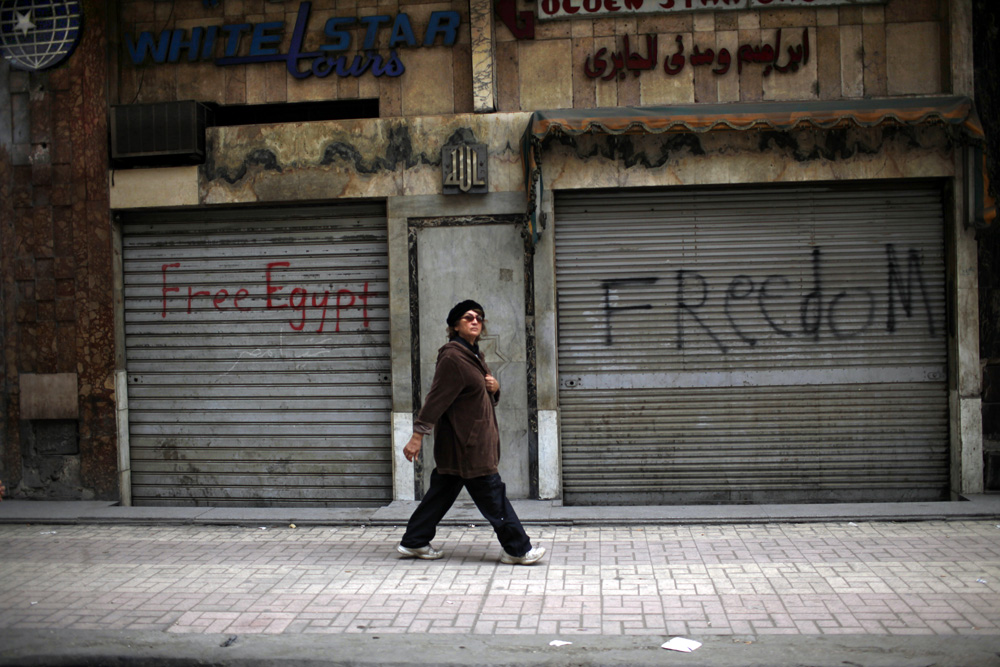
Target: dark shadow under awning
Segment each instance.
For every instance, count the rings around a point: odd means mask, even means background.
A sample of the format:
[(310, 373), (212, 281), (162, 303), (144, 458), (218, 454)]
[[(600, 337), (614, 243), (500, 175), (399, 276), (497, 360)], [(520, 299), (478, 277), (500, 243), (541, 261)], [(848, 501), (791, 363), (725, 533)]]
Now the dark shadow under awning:
[(540, 170), (542, 141), (552, 135), (619, 134), (701, 133), (724, 130), (759, 130), (782, 131), (812, 127), (822, 129), (892, 125), (914, 126), (940, 124), (954, 128), (958, 137), (973, 148), (976, 189), (975, 226), (991, 225), (996, 216), (996, 204), (989, 194), (989, 184), (985, 166), (984, 133), (971, 99), (963, 97), (921, 97), (911, 98), (844, 100), (821, 102), (773, 102), (718, 104), (695, 104), (657, 107), (625, 107), (586, 109), (565, 109), (534, 112), (522, 139), (522, 156), (533, 240), (538, 238), (542, 183)]

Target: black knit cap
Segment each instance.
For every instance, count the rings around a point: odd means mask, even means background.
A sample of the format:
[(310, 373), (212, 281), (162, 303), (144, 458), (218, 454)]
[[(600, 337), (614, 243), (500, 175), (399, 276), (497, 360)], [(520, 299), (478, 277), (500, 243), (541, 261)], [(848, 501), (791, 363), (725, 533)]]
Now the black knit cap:
[(446, 321), (449, 326), (453, 327), (464, 314), (470, 310), (476, 310), (484, 313), (483, 307), (478, 303), (472, 300), (465, 300), (455, 305), (450, 311), (447, 317)]

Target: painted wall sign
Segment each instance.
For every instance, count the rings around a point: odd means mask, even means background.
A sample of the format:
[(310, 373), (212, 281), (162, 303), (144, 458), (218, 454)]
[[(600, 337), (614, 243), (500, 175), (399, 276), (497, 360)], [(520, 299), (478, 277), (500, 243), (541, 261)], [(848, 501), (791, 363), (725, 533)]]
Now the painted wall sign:
[[(809, 62), (810, 50), (808, 29), (803, 29), (799, 45), (787, 45), (786, 53), (782, 53), (782, 29), (777, 29), (774, 44), (745, 44), (740, 46), (734, 54), (724, 47), (717, 52), (710, 48), (702, 49), (696, 44), (688, 55), (682, 35), (676, 35), (673, 53), (665, 56), (661, 66), (665, 73), (672, 76), (680, 74), (686, 66), (697, 67), (711, 67), (714, 75), (726, 75), (735, 63), (737, 73), (742, 73), (744, 65), (758, 65), (763, 67), (762, 75), (767, 76), (773, 71), (782, 74), (795, 72)], [(587, 77), (605, 80), (624, 78), (629, 71), (638, 76), (641, 72), (659, 69), (658, 36), (646, 34), (645, 40), (624, 36), (622, 50), (609, 53), (605, 47), (586, 57), (584, 68)]]
[[(145, 30), (136, 37), (129, 33), (124, 34), (124, 41), (131, 60), (135, 65), (209, 61), (221, 66), (282, 62), (294, 78), (325, 77), (330, 75), (358, 77), (367, 72), (375, 76), (399, 77), (406, 69), (397, 52), (397, 48), (431, 47), (437, 45), (451, 46), (456, 44), (461, 17), (457, 11), (433, 11), (422, 33), (415, 29), (409, 15), (402, 13), (393, 16), (385, 14), (355, 17), (331, 17), (320, 27), (310, 25), (311, 2), (300, 2), (287, 51), (280, 51), (287, 29), (285, 21), (215, 25), (162, 30), (158, 35)], [(306, 32), (311, 30), (321, 30), (326, 40), (316, 51), (303, 51)], [(389, 55), (374, 52), (379, 39), (388, 34)], [(354, 30), (363, 27), (364, 36), (359, 45), (354, 42)], [(348, 50), (357, 54), (349, 56)]]
[(537, 0), (537, 15), (540, 20), (574, 18), (620, 16), (638, 14), (656, 14), (697, 11), (779, 9), (858, 5), (883, 4), (888, 0)]
[(485, 144), (453, 144), (442, 147), (443, 194), (488, 193), (488, 187), (487, 148)]
[(311, 292), (305, 287), (287, 284), (281, 279), (281, 272), (292, 267), (289, 261), (269, 261), (262, 272), (261, 292), (253, 294), (246, 288), (218, 289), (214, 291), (189, 284), (175, 283), (172, 279), (173, 270), (182, 268), (181, 262), (166, 263), (161, 266), (162, 282), (161, 294), (162, 300), (161, 318), (191, 316), (193, 307), (203, 308), (210, 304), (217, 311), (279, 310), (289, 313), (288, 326), (295, 331), (302, 331), (309, 324), (309, 330), (320, 334), (329, 326), (336, 332), (341, 332), (341, 315), (345, 310), (361, 311), (364, 329), (369, 327), (368, 300), (370, 295), (368, 283), (364, 283), (361, 290), (330, 286), (320, 292), (318, 288)]
[(39, 0), (0, 0), (0, 51), (5, 59), (15, 68), (30, 71), (39, 71), (58, 65), (72, 53), (79, 41), (82, 19), (82, 10), (79, 1)]
[[(744, 344), (753, 348), (760, 341), (744, 330), (743, 321), (760, 317), (774, 333), (786, 338), (800, 338), (820, 343), (831, 339), (841, 341), (857, 338), (868, 332), (896, 333), (903, 319), (915, 319), (932, 339), (943, 332), (936, 324), (929, 291), (925, 280), (920, 250), (916, 248), (898, 249), (890, 242), (884, 246), (888, 302), (876, 297), (875, 286), (861, 281), (840, 289), (824, 282), (822, 247), (814, 247), (811, 252), (812, 283), (788, 275), (772, 274), (757, 283), (750, 275), (737, 275), (715, 283), (716, 276), (707, 276), (694, 269), (681, 268), (662, 276), (626, 277), (602, 281), (605, 340), (607, 348), (615, 345), (612, 317), (624, 310), (652, 310), (653, 304), (632, 299), (627, 306), (612, 306), (612, 294), (627, 289), (633, 292), (672, 279), (676, 282), (675, 301), (656, 305), (672, 307), (676, 321), (676, 338), (672, 343), (680, 350), (685, 347), (685, 331), (696, 328), (709, 336), (723, 355), (733, 351), (722, 341), (729, 336), (721, 337), (699, 310), (721, 301), (729, 327)], [(779, 322), (770, 309), (773, 304), (785, 298), (799, 302), (799, 321)]]

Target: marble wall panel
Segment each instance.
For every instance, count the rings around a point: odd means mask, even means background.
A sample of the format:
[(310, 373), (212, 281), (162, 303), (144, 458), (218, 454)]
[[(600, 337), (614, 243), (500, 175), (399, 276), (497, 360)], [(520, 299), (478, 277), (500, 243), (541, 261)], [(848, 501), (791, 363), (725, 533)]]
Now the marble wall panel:
[[(498, 41), (496, 47), (497, 85), (498, 89), (497, 110), (503, 112), (516, 111), (520, 110), (520, 98), (518, 66), (518, 41)], [(504, 28), (504, 32), (510, 33)]]
[[(643, 105), (654, 105), (690, 103), (695, 101), (694, 80), (694, 67), (686, 66), (677, 74), (673, 75), (667, 74), (662, 66), (649, 72), (644, 72), (641, 78), (641, 97)], [(677, 39), (678, 34), (689, 49), (694, 37), (694, 33), (667, 33), (658, 35), (658, 46), (661, 61), (677, 52)]]
[(490, 152), (489, 175), (490, 192), (524, 192), (524, 170), (521, 155), (521, 140), (530, 118), (529, 113), (511, 113), (509, 114), (493, 114), (485, 125), (483, 136), (487, 138)]
[[(619, 106), (617, 81), (615, 79), (607, 80), (601, 77), (592, 80), (594, 84), (594, 94), (597, 107), (601, 108)], [(607, 54), (617, 50), (617, 39), (613, 36), (600, 36), (593, 39), (593, 50), (589, 55), (595, 55), (602, 49), (606, 49)], [(640, 81), (640, 98), (642, 93)], [(649, 104), (644, 100), (642, 104)], [(578, 62), (575, 66), (581, 66)]]
[(822, 25), (816, 29), (815, 49), (818, 95), (819, 99), (828, 100), (840, 98), (842, 94), (841, 77), (841, 37), (839, 27)]
[[(740, 84), (740, 101), (759, 101), (763, 99), (763, 83), (762, 68), (753, 66), (744, 66), (741, 72), (737, 68), (737, 74)], [(759, 28), (745, 27), (741, 19), (738, 35), (740, 44), (756, 45), (761, 43), (763, 38), (762, 32)]]
[(901, 1), (897, 0), (889, 3), (885, 6), (885, 22), (936, 21), (941, 18), (942, 11), (947, 3), (943, 3), (939, 0), (909, 0)]
[(575, 138), (576, 147), (563, 144), (551, 144), (544, 152), (542, 161), (545, 187), (550, 190), (572, 188), (589, 188), (593, 189), (617, 187), (621, 185), (621, 171), (617, 160), (614, 156), (603, 153), (606, 142), (606, 136), (581, 135)]
[(592, 108), (596, 106), (596, 99), (597, 81), (585, 74), (585, 62), (595, 54), (595, 42), (591, 35), (572, 39), (572, 59), (573, 73), (572, 77), (573, 89), (573, 107), (578, 108)]
[[(463, 18), (456, 48), (406, 49), (401, 53), (408, 71), (392, 83), (369, 75), (358, 78), (294, 80), (281, 63), (223, 68), (205, 64), (152, 66), (140, 69), (124, 64), (118, 76), (121, 98), (145, 102), (192, 98), (231, 104), (366, 98), (379, 97), (382, 117), (574, 107), (581, 108), (673, 103), (852, 98), (870, 96), (946, 93), (947, 51), (943, 38), (949, 13), (939, 0), (889, 0), (884, 6), (704, 12), (536, 22), (534, 40), (516, 40), (485, 0), (469, 3), (445, 0), (436, 2), (404, 2), (401, 9), (410, 15), (418, 38), (432, 10), (458, 10)], [(587, 79), (582, 68), (587, 56), (602, 47), (615, 51), (624, 36), (659, 35), (658, 73), (676, 35), (698, 35), (698, 44), (722, 43), (758, 44), (780, 27), (787, 35), (808, 27), (813, 40), (812, 82), (805, 77), (764, 77), (760, 67), (744, 67), (742, 76), (731, 74), (715, 77), (698, 70), (692, 77), (664, 81), (648, 75), (605, 82)], [(201, 6), (187, 7), (183, 19), (163, 8), (172, 4), (124, 1), (122, 18), (137, 30), (281, 19), (292, 26), (298, 5), (259, 1), (227, 3), (222, 16)], [(304, 49), (315, 49), (325, 39), (321, 27), (329, 16), (359, 16), (376, 12), (392, 15), (401, 10), (398, 0), (314, 1)], [(379, 31), (378, 47), (388, 48), (389, 30)], [(518, 12), (532, 8), (528, 0), (517, 0)], [(354, 29), (355, 43), (363, 40), (364, 28)], [(291, 30), (286, 30), (283, 47), (289, 43)], [(915, 59), (912, 51), (927, 48)]]
[[(639, 77), (634, 73), (626, 73), (624, 77), (619, 76), (617, 82), (617, 89), (618, 105), (625, 107), (639, 106), (641, 103), (641, 86)], [(649, 71), (644, 73), (648, 75)]]
[[(736, 102), (740, 100), (739, 77), (731, 71), (724, 75), (716, 76), (718, 101), (723, 103)], [(736, 53), (739, 47), (739, 33), (736, 29), (717, 32), (716, 42), (718, 50), (725, 49), (731, 54)], [(734, 16), (733, 24), (737, 23)]]
[(874, 23), (866, 22), (862, 27), (863, 50), (864, 58), (863, 66), (864, 94), (869, 97), (885, 96), (887, 92), (886, 81), (886, 35), (884, 23)]
[(402, 169), (410, 157), (410, 141), (407, 131), (397, 122), (340, 121), (334, 122), (212, 128), (209, 132), (211, 158), (201, 171), (201, 200), (206, 203), (225, 203), (361, 196), (382, 196), (402, 193)]
[(765, 29), (788, 28), (800, 28), (806, 26), (815, 27), (817, 23), (817, 13), (815, 9), (781, 9), (777, 10), (759, 11), (760, 28)]
[(754, 11), (742, 12), (738, 12), (738, 19), (737, 26), (739, 31), (755, 31), (761, 29), (761, 23), (760, 12)]
[(886, 64), (887, 84), (888, 95), (927, 94), (934, 94), (942, 92), (941, 45), (940, 25), (935, 22), (921, 22), (919, 23), (891, 23), (886, 25), (886, 44), (887, 60)]
[(493, 4), (488, 0), (470, 0), (470, 30), (471, 48), (473, 110), (477, 112), (493, 112), (496, 108), (496, 82), (495, 53), (493, 31)]
[[(718, 89), (717, 82), (719, 77), (712, 72), (713, 67), (705, 66), (693, 67), (694, 93), (695, 101), (699, 103), (718, 103)], [(714, 20), (709, 23), (713, 30), (704, 31), (695, 31), (693, 39), (693, 43), (703, 52), (710, 49), (714, 52), (718, 52), (717, 36), (714, 30)], [(696, 19), (696, 28), (698, 23)]]
[(519, 43), (518, 57), (520, 105), (522, 110), (554, 109), (571, 107), (573, 102), (572, 77), (572, 39), (558, 39), (543, 41), (523, 41)]
[(694, 31), (694, 14), (686, 13), (678, 13), (676, 14), (658, 15), (652, 14), (640, 16), (637, 21), (637, 31), (641, 34), (662, 34), (667, 33), (674, 34)]
[(402, 95), (402, 115), (413, 116), (439, 114), (449, 114), (454, 112), (454, 91), (453, 58), (449, 49), (419, 49), (410, 51), (406, 55), (407, 72), (401, 77)]
[(837, 7), (830, 7), (826, 8), (816, 8), (816, 26), (838, 26), (840, 22), (839, 15), (839, 11)]
[(860, 25), (841, 26), (840, 37), (840, 50), (841, 60), (840, 67), (842, 94), (843, 98), (860, 98), (864, 96), (864, 52), (862, 28)]
[(575, 137), (575, 146), (567, 143), (550, 146), (543, 155), (545, 185), (548, 190), (566, 189), (779, 182), (827, 181), (832, 180), (951, 177), (954, 172), (953, 152), (946, 133), (939, 128), (928, 127), (904, 132), (883, 134), (880, 128), (857, 128), (840, 132), (829, 132), (809, 129), (785, 133), (771, 140), (755, 132), (726, 131), (703, 134), (672, 134), (608, 138), (589, 136)]
[[(815, 28), (808, 28), (808, 38), (810, 46), (810, 56), (807, 63), (803, 64), (794, 72), (781, 73), (772, 70), (768, 75), (762, 76), (763, 96), (764, 100), (809, 100), (818, 98), (818, 78), (816, 46), (816, 32)], [(799, 47), (804, 46), (802, 32), (795, 29), (783, 31), (783, 45), (782, 50), (786, 52), (782, 54), (779, 63), (788, 63), (787, 49), (784, 45)], [(769, 40), (777, 39), (769, 36)]]
[(199, 170), (200, 202), (209, 204), (342, 198), (438, 194), (442, 191), (440, 157), (443, 145), (464, 141), (488, 144), (490, 191), (523, 191), (523, 176), (519, 144), (530, 115), (524, 113), (483, 115), (473, 114), (428, 116), (402, 121), (398, 119), (342, 121), (215, 128), (210, 130), (211, 160)]

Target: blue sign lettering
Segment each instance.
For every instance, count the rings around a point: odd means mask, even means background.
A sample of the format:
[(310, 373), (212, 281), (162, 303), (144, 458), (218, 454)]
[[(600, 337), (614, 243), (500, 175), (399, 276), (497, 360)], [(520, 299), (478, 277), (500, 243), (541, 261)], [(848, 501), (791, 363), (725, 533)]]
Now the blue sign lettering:
[(436, 11), (431, 14), (424, 42), (424, 47), (433, 46), (437, 34), (443, 34), (443, 44), (447, 46), (453, 45), (457, 39), (457, 32), (460, 22), (460, 15), (454, 11)]
[(250, 55), (278, 55), (278, 47), (267, 47), (268, 44), (278, 43), (279, 45), (282, 38), (282, 34), (267, 34), (268, 31), (279, 30), (283, 30), (284, 22), (268, 22), (257, 24), (254, 27), (250, 49)]
[[(401, 47), (432, 47), (436, 45), (453, 46), (457, 41), (461, 17), (457, 11), (435, 11), (431, 13), (421, 44), (407, 14), (328, 18), (323, 27), (323, 34), (329, 39), (315, 51), (302, 51), (309, 22), (312, 2), (300, 2), (287, 52), (280, 51), (286, 28), (285, 21), (244, 23), (164, 30), (157, 35), (148, 31), (141, 32), (135, 39), (130, 33), (124, 36), (128, 53), (134, 65), (142, 65), (150, 61), (159, 64), (179, 62), (183, 55), (188, 62), (211, 61), (219, 66), (240, 65), (271, 62), (284, 62), (287, 70), (294, 78), (323, 77), (333, 74), (342, 77), (357, 77), (369, 71), (375, 76), (397, 77), (406, 70), (395, 49)], [(359, 54), (352, 56), (334, 54), (350, 50), (354, 41), (352, 29), (357, 26), (365, 28)], [(381, 33), (388, 30), (389, 56), (373, 53)], [(216, 54), (220, 44), (222, 56)]]
[(348, 26), (354, 23), (356, 19), (349, 17), (334, 17), (327, 20), (325, 25), (324, 32), (328, 37), (335, 38), (337, 41), (321, 45), (321, 49), (331, 51), (347, 50), (350, 45), (351, 39), (351, 33), (346, 30), (341, 30), (337, 28), (340, 26)]

